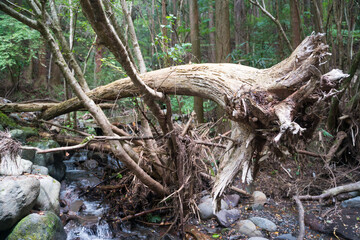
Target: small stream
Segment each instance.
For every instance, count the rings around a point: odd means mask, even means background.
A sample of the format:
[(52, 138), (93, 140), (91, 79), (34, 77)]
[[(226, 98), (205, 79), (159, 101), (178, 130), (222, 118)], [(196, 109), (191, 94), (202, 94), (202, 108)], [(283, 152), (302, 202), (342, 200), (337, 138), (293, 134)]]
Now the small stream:
[[(101, 240), (124, 239), (159, 239), (159, 233), (153, 229), (128, 223), (124, 223), (120, 225), (121, 232), (117, 226), (116, 233), (112, 228), (102, 217), (106, 216), (108, 208), (105, 204), (101, 204), (101, 199), (93, 199), (82, 195), (81, 189), (86, 189), (100, 183), (99, 177), (103, 175), (103, 169), (98, 166), (98, 162), (87, 157), (93, 153), (86, 150), (82, 150), (73, 154), (69, 159), (64, 161), (66, 168), (66, 177), (62, 184), (60, 195), (60, 200), (64, 203), (60, 213), (68, 215), (68, 220), (64, 227), (67, 234), (67, 240)], [(108, 165), (112, 165), (117, 166), (117, 161), (108, 155), (105, 155)]]
[(83, 165), (88, 158), (88, 151), (79, 151), (72, 155), (69, 160), (64, 161), (66, 168), (66, 176), (65, 183), (63, 183), (60, 195), (61, 200), (65, 202), (67, 206), (61, 210), (69, 215), (77, 218), (69, 221), (65, 226), (65, 230), (68, 235), (67, 239), (70, 240), (76, 239), (87, 240), (106, 240), (114, 239), (108, 223), (105, 221), (101, 220), (103, 215), (106, 214), (107, 206), (102, 204), (99, 200), (93, 200), (80, 196), (80, 192), (79, 188), (85, 189), (94, 185), (100, 182), (96, 175), (101, 173), (95, 163), (92, 170), (87, 169), (83, 169)]

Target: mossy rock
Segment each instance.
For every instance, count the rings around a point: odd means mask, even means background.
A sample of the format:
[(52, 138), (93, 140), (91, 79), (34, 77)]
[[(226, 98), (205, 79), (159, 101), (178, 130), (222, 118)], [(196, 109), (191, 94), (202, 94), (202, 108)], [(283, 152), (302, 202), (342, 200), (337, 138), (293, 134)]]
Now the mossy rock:
[(0, 126), (1, 124), (3, 128), (8, 128), (12, 129), (17, 127), (18, 126), (15, 121), (7, 116), (7, 115), (0, 111)]
[(22, 127), (21, 129), (24, 133), (26, 135), (26, 139), (27, 138), (35, 136), (39, 136), (38, 129), (30, 127)]
[(2, 125), (0, 123), (0, 131), (4, 131), (4, 129)]
[(29, 239), (30, 240), (34, 239), (35, 240), (66, 240), (66, 234), (63, 227), (62, 223), (59, 217), (52, 212), (48, 211), (41, 214), (34, 213), (27, 216), (20, 221), (14, 228), (7, 238), (7, 240)]

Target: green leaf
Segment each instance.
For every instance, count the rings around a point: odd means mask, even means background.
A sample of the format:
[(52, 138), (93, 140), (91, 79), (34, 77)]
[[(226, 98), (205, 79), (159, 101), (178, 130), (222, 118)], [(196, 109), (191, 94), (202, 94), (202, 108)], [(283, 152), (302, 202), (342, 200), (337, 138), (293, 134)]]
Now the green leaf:
[(213, 233), (212, 238), (219, 238), (221, 236), (218, 234), (214, 234)]

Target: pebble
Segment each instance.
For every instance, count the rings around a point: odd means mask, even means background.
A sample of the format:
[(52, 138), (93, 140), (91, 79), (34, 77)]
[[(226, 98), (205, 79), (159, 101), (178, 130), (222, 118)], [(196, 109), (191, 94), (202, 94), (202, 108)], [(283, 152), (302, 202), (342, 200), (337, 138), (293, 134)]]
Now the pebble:
[(272, 232), (276, 231), (277, 227), (276, 224), (269, 220), (264, 218), (258, 217), (253, 217), (249, 219), (256, 225), (262, 229), (266, 230), (267, 231)]
[(282, 234), (284, 235), (280, 235), (275, 238), (275, 240), (296, 240), (296, 236), (295, 238), (292, 234)]
[(341, 206), (344, 208), (360, 208), (360, 196), (358, 197), (356, 197), (345, 201), (341, 203)]
[(252, 209), (257, 210), (263, 210), (263, 207), (264, 205), (267, 201), (266, 195), (263, 193), (259, 191), (254, 191), (252, 195), (253, 202)]
[[(214, 213), (214, 208), (212, 203), (212, 199), (209, 195), (204, 197), (200, 200), (200, 204), (198, 206), (201, 219), (205, 220), (215, 216)], [(227, 209), (229, 208), (225, 201), (223, 200), (221, 200), (221, 210)]]
[(229, 227), (240, 218), (240, 214), (239, 210), (235, 209), (230, 209), (232, 210), (222, 210), (220, 211), (216, 214), (214, 215), (216, 216), (219, 223), (221, 225), (224, 227)]
[(249, 237), (262, 237), (262, 233), (258, 230), (257, 230), (255, 225), (252, 221), (248, 220), (242, 220), (237, 223), (238, 230), (239, 232), (248, 236)]

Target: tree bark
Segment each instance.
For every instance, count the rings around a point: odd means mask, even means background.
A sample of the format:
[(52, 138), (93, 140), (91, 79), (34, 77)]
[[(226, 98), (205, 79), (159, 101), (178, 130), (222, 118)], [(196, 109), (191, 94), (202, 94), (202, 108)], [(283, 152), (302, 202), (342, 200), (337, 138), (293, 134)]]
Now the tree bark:
[[(209, 62), (212, 63), (216, 62), (216, 50), (215, 46), (216, 42), (215, 31), (213, 31), (211, 30), (209, 34), (209, 44), (210, 42), (209, 51)], [(213, 29), (215, 28), (214, 17), (214, 8), (212, 2), (213, 1), (210, 1), (209, 6), (209, 13), (208, 11), (209, 19), (209, 29)]]
[(131, 12), (128, 11), (128, 9), (127, 4), (125, 0), (121, 0), (121, 3), (122, 9), (128, 25), (129, 27), (129, 31), (131, 39), (133, 45), (134, 51), (135, 56), (138, 61), (140, 73), (145, 73), (146, 71), (145, 61), (144, 61), (137, 38), (133, 22), (131, 16)]
[(229, 0), (218, 0), (215, 2), (216, 28), (216, 62), (221, 63), (229, 63), (231, 58), (227, 55), (229, 55), (231, 51), (230, 42), (230, 31), (229, 8)]
[(299, 5), (298, 0), (290, 0), (290, 9), (291, 15), (290, 22), (291, 20), (292, 39), (292, 45), (294, 49), (301, 43), (301, 22), (299, 9)]
[[(190, 0), (190, 26), (191, 32), (192, 54), (193, 55), (192, 60), (195, 63), (200, 63), (201, 61), (200, 37), (199, 30), (199, 16), (197, 0)], [(204, 123), (203, 99), (198, 97), (194, 97), (194, 110), (196, 114), (197, 121), (200, 123)]]

